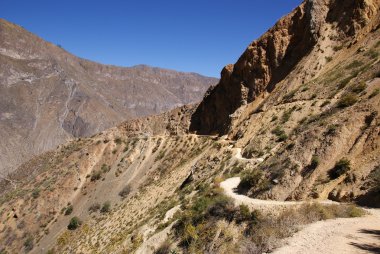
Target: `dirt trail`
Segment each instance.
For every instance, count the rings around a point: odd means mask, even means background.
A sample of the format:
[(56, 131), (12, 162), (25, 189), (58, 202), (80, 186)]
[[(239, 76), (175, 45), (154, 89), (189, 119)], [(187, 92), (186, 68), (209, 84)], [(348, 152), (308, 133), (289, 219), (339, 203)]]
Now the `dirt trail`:
[[(322, 253), (327, 254), (346, 253), (344, 254), (369, 253), (380, 253), (380, 209), (367, 209), (370, 215), (358, 218), (341, 218), (324, 221), (320, 221), (307, 226), (292, 237), (285, 239), (285, 245), (273, 252), (277, 254), (318, 254)], [(234, 199), (237, 205), (244, 204), (253, 209), (258, 209), (274, 213), (282, 210), (281, 208), (297, 205), (300, 205), (308, 201), (285, 201), (263, 200), (250, 198), (233, 192), (240, 182), (240, 177), (234, 177), (221, 182), (220, 186), (224, 191), (226, 195)], [(327, 204), (337, 203), (332, 201), (327, 200), (317, 202)]]
[(242, 157), (241, 151), (243, 150), (240, 148), (234, 148), (232, 149), (236, 152), (235, 153), (234, 157), (239, 160), (246, 161), (256, 162), (260, 163), (264, 161), (264, 158), (252, 158), (250, 159)]
[(311, 254), (317, 254), (322, 253), (327, 254), (346, 253), (344, 254), (371, 253), (380, 253), (380, 211), (377, 209), (372, 209), (368, 211), (372, 214), (371, 215), (359, 218), (342, 218), (324, 221), (320, 221), (307, 226), (292, 237), (286, 239), (287, 244), (273, 252), (277, 254), (302, 254), (306, 253)]
[[(234, 177), (226, 180), (220, 183), (221, 188), (223, 188), (225, 194), (233, 199), (237, 205), (245, 204), (252, 209), (258, 209), (270, 212), (277, 212), (282, 210), (278, 208), (284, 208), (290, 206), (300, 205), (305, 203), (308, 201), (288, 201), (266, 200), (254, 199), (244, 195), (238, 194), (234, 191), (240, 182), (240, 177)], [(333, 204), (337, 202), (326, 200), (324, 201), (318, 201), (319, 203), (326, 204)]]

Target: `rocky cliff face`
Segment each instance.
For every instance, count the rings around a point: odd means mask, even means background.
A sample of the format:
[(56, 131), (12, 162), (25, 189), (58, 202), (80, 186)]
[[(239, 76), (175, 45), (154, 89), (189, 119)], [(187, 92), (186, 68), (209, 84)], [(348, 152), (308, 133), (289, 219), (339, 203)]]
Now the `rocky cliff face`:
[[(358, 1), (351, 0), (342, 2), (331, 0), (307, 0), (291, 13), (280, 20), (270, 30), (257, 40), (251, 43), (235, 65), (228, 65), (222, 70), (220, 83), (208, 92), (192, 118), (190, 131), (203, 134), (214, 133), (223, 134), (227, 133), (231, 125), (231, 115), (241, 106), (253, 101), (257, 98), (271, 92), (279, 82), (286, 78), (304, 58), (318, 59), (318, 57), (310, 52), (327, 37), (336, 36), (335, 40), (343, 41), (349, 38), (357, 38), (374, 28), (378, 23), (372, 19), (377, 15), (379, 7), (379, 1), (362, 0)], [(309, 65), (301, 70), (302, 82), (306, 82), (317, 73), (321, 66), (317, 66), (315, 70), (311, 70)], [(326, 52), (320, 52), (321, 56)]]
[(204, 77), (194, 73), (184, 73), (141, 65), (129, 68), (124, 68), (99, 64), (75, 57), (64, 50), (39, 38), (20, 27), (0, 19), (0, 136), (2, 143), (0, 150), (0, 173), (6, 173), (11, 171), (19, 164), (32, 156), (52, 148), (73, 137), (81, 137), (88, 136), (113, 126), (125, 120), (163, 112), (182, 105), (200, 101), (208, 87), (216, 83), (217, 79)]

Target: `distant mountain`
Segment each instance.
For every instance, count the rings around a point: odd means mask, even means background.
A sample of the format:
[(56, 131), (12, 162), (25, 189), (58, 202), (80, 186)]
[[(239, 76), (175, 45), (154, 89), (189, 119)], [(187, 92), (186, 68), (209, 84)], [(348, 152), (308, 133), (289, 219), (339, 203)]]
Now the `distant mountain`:
[(186, 73), (140, 65), (128, 68), (104, 65), (78, 58), (59, 47), (47, 42), (22, 28), (5, 20), (0, 19), (0, 137), (1, 141), (0, 152), (0, 173), (6, 174), (33, 155), (38, 154), (52, 148), (73, 137), (81, 137), (91, 135), (129, 119), (163, 112), (182, 105), (197, 102), (201, 100), (206, 90), (212, 85), (217, 83), (217, 79), (206, 77), (193, 73)]

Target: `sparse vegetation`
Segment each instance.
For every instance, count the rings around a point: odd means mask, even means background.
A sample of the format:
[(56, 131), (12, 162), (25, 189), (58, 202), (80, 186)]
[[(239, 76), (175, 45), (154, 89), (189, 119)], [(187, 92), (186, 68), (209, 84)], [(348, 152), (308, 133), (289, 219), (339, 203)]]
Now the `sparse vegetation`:
[(297, 107), (293, 107), (290, 109), (285, 111), (283, 115), (282, 114), (281, 122), (284, 123), (288, 122), (291, 116), (291, 115), (296, 108)]
[(355, 60), (353, 62), (346, 66), (346, 69), (349, 70), (357, 68), (363, 65), (363, 63), (361, 61)]
[(117, 137), (118, 138), (115, 138), (114, 142), (118, 145), (120, 145), (122, 142), (121, 138)]
[(74, 230), (78, 228), (82, 223), (80, 219), (79, 218), (75, 216), (76, 217), (72, 217), (67, 227), (70, 230)]
[(28, 235), (24, 243), (24, 246), (25, 252), (30, 252), (34, 247), (34, 240), (32, 236), (30, 235)]
[(379, 52), (375, 51), (377, 50), (371, 49), (367, 51), (364, 55), (370, 58), (371, 59), (377, 59), (379, 56)]
[(317, 155), (313, 155), (311, 161), (310, 166), (312, 169), (316, 169), (318, 166), (320, 162), (320, 160), (318, 156)]
[(69, 205), (66, 207), (64, 215), (66, 216), (70, 215), (73, 211), (73, 205), (69, 204), (71, 205)]
[(277, 142), (282, 142), (286, 140), (288, 137), (285, 132), (280, 126), (276, 126), (276, 128), (272, 130), (272, 134), (275, 134), (278, 138)]
[(105, 201), (107, 202), (104, 202), (100, 211), (102, 213), (109, 213), (111, 210), (111, 205), (110, 201)]
[(359, 84), (355, 86), (351, 89), (353, 93), (359, 94), (359, 93), (363, 92), (366, 88), (367, 86), (365, 82), (360, 82)]
[(96, 181), (100, 179), (101, 179), (102, 175), (101, 171), (96, 170), (92, 172), (91, 176), (90, 180), (91, 178), (91, 181)]
[(376, 96), (380, 94), (380, 89), (375, 89), (369, 96), (368, 98), (371, 99)]
[(131, 187), (129, 184), (127, 185), (119, 192), (119, 196), (123, 197), (121, 198), (126, 198), (129, 194), (131, 191)]
[(371, 114), (367, 115), (365, 118), (365, 123), (366, 127), (369, 127), (377, 115), (378, 114), (375, 110), (375, 112), (371, 112)]
[(285, 101), (288, 102), (294, 97), (298, 90), (296, 90), (298, 89), (294, 90), (285, 95), (284, 98)]
[(241, 182), (237, 188), (240, 193), (247, 193), (250, 189), (254, 187), (256, 193), (268, 190), (270, 187), (270, 183), (268, 179), (264, 176), (263, 172), (258, 170), (254, 170), (254, 171), (244, 173), (241, 178)]
[(328, 100), (324, 101), (320, 106), (320, 107), (324, 107), (330, 104), (331, 102)]
[(340, 46), (334, 46), (333, 49), (335, 52), (341, 50), (343, 47), (343, 45), (338, 45)]
[(335, 179), (346, 173), (351, 169), (350, 162), (348, 159), (344, 158), (340, 160), (335, 164), (334, 168), (333, 168), (329, 171), (329, 175), (331, 179)]
[(340, 108), (345, 108), (354, 105), (358, 100), (357, 96), (353, 94), (346, 94), (339, 100), (337, 106)]
[(110, 171), (111, 168), (109, 168), (111, 167), (105, 164), (102, 164), (101, 169), (102, 173), (106, 173)]
[(96, 212), (100, 210), (101, 206), (99, 203), (95, 203), (91, 205), (88, 210), (89, 210), (90, 213)]
[(170, 247), (171, 245), (169, 241), (167, 240), (163, 242), (158, 249), (154, 251), (154, 254), (170, 254)]
[(337, 130), (339, 126), (335, 124), (331, 124), (333, 125), (329, 125), (327, 131), (326, 130), (326, 135), (331, 136), (332, 136), (336, 135), (337, 131)]
[(39, 197), (40, 195), (40, 190), (38, 189), (34, 189), (32, 193), (32, 197), (35, 199)]
[(380, 196), (380, 165), (378, 165), (371, 173), (371, 177), (373, 180), (374, 184), (374, 188), (375, 192), (377, 192)]

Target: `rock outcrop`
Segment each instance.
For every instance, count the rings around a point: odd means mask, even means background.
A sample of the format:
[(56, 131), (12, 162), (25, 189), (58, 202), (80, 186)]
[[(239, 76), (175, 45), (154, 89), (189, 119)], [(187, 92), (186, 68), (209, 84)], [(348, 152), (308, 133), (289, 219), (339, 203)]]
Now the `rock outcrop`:
[[(239, 59), (234, 65), (228, 65), (222, 70), (220, 83), (209, 90), (193, 116), (191, 122), (190, 131), (202, 134), (211, 134), (216, 133), (222, 135), (227, 133), (231, 124), (230, 116), (241, 106), (253, 101), (260, 96), (275, 89), (276, 85), (291, 73), (300, 60), (308, 56), (313, 48), (328, 35), (340, 36), (339, 40), (344, 41), (348, 37), (352, 38), (359, 37), (375, 27), (379, 23), (372, 18), (377, 15), (379, 7), (379, 1), (363, 0), (350, 0), (346, 1), (328, 0), (307, 0), (288, 15), (277, 22), (274, 27), (257, 40), (251, 43)], [(303, 81), (306, 82), (312, 75), (306, 76)], [(331, 25), (334, 33), (329, 31)], [(303, 71), (307, 73), (308, 66)]]

